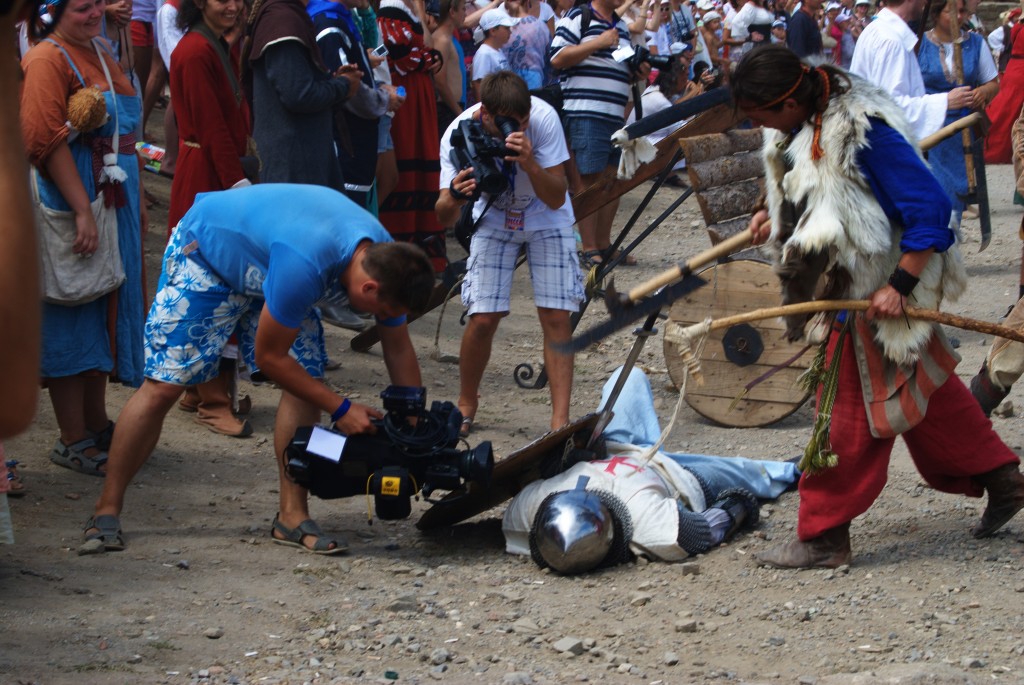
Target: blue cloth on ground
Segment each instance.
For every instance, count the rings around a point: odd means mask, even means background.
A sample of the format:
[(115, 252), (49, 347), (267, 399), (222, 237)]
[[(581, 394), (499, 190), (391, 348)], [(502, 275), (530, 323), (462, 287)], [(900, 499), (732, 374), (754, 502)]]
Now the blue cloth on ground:
[[(707, 481), (715, 492), (731, 487), (745, 488), (761, 499), (775, 499), (800, 478), (800, 474), (794, 463), (741, 458), (665, 452), (665, 454), (687, 469), (691, 469)], [(653, 445), (662, 433), (654, 407), (653, 396), (648, 378), (641, 370), (633, 368), (613, 408), (614, 416), (602, 435), (609, 441), (645, 446)], [(600, 407), (604, 406), (623, 367), (619, 367), (604, 385)]]

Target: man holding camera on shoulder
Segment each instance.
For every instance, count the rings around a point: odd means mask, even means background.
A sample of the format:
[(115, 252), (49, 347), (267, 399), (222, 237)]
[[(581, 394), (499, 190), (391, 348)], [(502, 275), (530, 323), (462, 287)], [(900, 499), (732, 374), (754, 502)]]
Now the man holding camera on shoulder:
[[(555, 353), (552, 344), (567, 341), (571, 338), (570, 317), (584, 297), (573, 232), (574, 216), (568, 194), (564, 163), (570, 158), (558, 114), (550, 105), (530, 94), (523, 79), (509, 71), (499, 71), (484, 78), (480, 85), (480, 105), (468, 109), (450, 125), (441, 140), (441, 190), (435, 209), (442, 225), (453, 225), (465, 205), (473, 201), (473, 218), (477, 229), (473, 235), (461, 299), (469, 312), (469, 321), (463, 336), (460, 353), (460, 396), (457, 404), (464, 418), (461, 434), (468, 435), (477, 411), (479, 386), (489, 358), (494, 336), (501, 318), (509, 314), (513, 272), (521, 247), (525, 245), (544, 342), (544, 360), (552, 397), (552, 429), (567, 424), (573, 372), (573, 356)], [(504, 146), (504, 159), (476, 160), (471, 167), (460, 169), (452, 159), (453, 132), (459, 140), (474, 127)], [(505, 181), (505, 190), (491, 194), (482, 193), (480, 168), (496, 162)]]
[(322, 554), (334, 554), (346, 551), (346, 542), (329, 538), (308, 515), (308, 491), (285, 476), (283, 452), (299, 427), (317, 424), (323, 412), (331, 415), (331, 424), (345, 435), (374, 432), (372, 420), (383, 417), (380, 411), (339, 396), (321, 381), (327, 356), (317, 303), (342, 291), (355, 308), (376, 315), (384, 359), (393, 385), (421, 386), (420, 369), (406, 326), (406, 314), (424, 310), (434, 282), (434, 269), (422, 249), (409, 243), (394, 243), (382, 224), (339, 192), (318, 185), (264, 184), (239, 189), (201, 194), (174, 230), (165, 253), (158, 291), (145, 325), (145, 380), (122, 410), (109, 453), (104, 489), (84, 530), (85, 543), (79, 554), (121, 550), (125, 547), (119, 519), (128, 485), (156, 447), (165, 418), (186, 387), (207, 381), (218, 372), (220, 355), (231, 334), (238, 331), (240, 352), (255, 380), (273, 380), (283, 392), (275, 419), (274, 447), (279, 466), (280, 508), (271, 530), (272, 541)]

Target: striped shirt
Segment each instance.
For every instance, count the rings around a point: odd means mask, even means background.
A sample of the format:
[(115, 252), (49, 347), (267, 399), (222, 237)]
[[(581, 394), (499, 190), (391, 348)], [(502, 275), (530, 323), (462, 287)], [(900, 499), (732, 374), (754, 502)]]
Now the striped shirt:
[[(629, 98), (631, 76), (629, 67), (612, 59), (613, 49), (604, 48), (595, 52), (579, 63), (562, 71), (562, 89), (564, 100), (564, 110), (568, 116), (591, 116), (619, 123), (624, 121), (625, 107)], [(630, 46), (629, 32), (624, 21), (613, 15), (614, 24), (604, 20), (591, 9), (591, 19), (585, 35), (581, 36), (581, 9), (577, 6), (557, 22), (555, 34), (551, 44), (552, 57), (565, 47), (574, 46), (596, 39), (609, 28), (616, 28), (619, 34), (619, 46)]]

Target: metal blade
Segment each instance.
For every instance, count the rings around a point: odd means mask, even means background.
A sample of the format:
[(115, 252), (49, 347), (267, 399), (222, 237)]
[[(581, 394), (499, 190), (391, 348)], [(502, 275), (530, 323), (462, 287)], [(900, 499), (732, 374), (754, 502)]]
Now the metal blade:
[(699, 276), (691, 275), (662, 289), (657, 293), (636, 303), (627, 308), (620, 308), (605, 321), (576, 336), (570, 342), (554, 344), (553, 349), (564, 354), (577, 352), (646, 316), (656, 313), (679, 298), (708, 283)]
[(974, 160), (976, 184), (976, 192), (978, 207), (981, 238), (979, 253), (985, 250), (992, 240), (992, 224), (990, 210), (989, 195), (987, 185), (987, 173), (985, 165), (983, 150), (983, 138), (976, 135), (970, 150)]

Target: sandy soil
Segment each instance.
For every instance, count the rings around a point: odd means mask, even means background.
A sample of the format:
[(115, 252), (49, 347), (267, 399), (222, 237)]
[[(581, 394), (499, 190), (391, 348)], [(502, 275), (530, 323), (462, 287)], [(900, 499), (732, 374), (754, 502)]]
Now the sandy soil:
[[(11, 504), (18, 544), (0, 549), (0, 683), (310, 683), (405, 682), (557, 683), (598, 681), (620, 683), (1024, 683), (1024, 518), (1019, 517), (991, 540), (975, 541), (968, 533), (985, 503), (933, 492), (922, 484), (901, 445), (895, 450), (890, 483), (872, 509), (853, 523), (854, 564), (838, 571), (780, 572), (757, 567), (750, 554), (793, 534), (799, 498), (791, 493), (764, 507), (760, 527), (730, 544), (680, 566), (640, 562), (573, 579), (541, 572), (530, 560), (504, 554), (499, 507), (460, 526), (425, 535), (413, 526), (426, 504), (416, 502), (411, 520), (367, 523), (363, 498), (312, 503), (312, 513), (325, 529), (348, 537), (352, 551), (345, 557), (323, 558), (270, 544), (268, 534), (278, 495), (271, 439), (276, 394), (270, 387), (252, 388), (254, 436), (241, 440), (217, 436), (193, 424), (191, 415), (172, 410), (155, 453), (130, 488), (123, 518), (129, 549), (100, 556), (76, 556), (80, 532), (102, 483), (52, 465), (46, 456), (58, 433), (45, 394), (32, 430), (7, 444), (8, 454), (20, 459), (31, 494)], [(520, 389), (512, 378), (516, 364), (540, 365), (540, 338), (525, 272), (517, 275), (514, 310), (499, 330), (472, 442), (491, 440), (502, 457), (545, 432), (549, 417), (548, 391)], [(1011, 170), (990, 169), (995, 237), (986, 252), (979, 254), (977, 221), (966, 222), (970, 292), (947, 310), (994, 321), (1017, 296), (1019, 210), (1010, 206)], [(764, 429), (723, 429), (684, 407), (668, 449), (783, 460), (802, 452), (811, 427), (812, 409), (806, 405), (784, 420)], [(640, 267), (616, 270), (619, 285), (634, 285), (709, 245), (692, 198), (639, 247)], [(377, 348), (364, 355), (349, 351), (349, 332), (331, 328), (328, 347), (341, 368), (328, 374), (331, 385), (371, 403), (387, 381)], [(602, 382), (623, 359), (632, 338), (624, 332), (578, 356), (573, 402), (575, 417), (596, 409)], [(430, 399), (457, 399), (457, 366), (432, 359), (437, 311), (412, 325)], [(640, 362), (651, 378), (663, 424), (676, 403), (659, 339), (645, 347)], [(148, 175), (147, 184), (163, 204), (153, 212), (146, 247), (151, 281), (159, 272), (169, 183)], [(976, 372), (990, 340), (976, 333), (960, 332), (963, 378)], [(458, 306), (449, 308), (440, 328), (440, 356), (458, 354)], [(1018, 452), (1024, 442), (1024, 423), (1013, 415), (994, 420), (1004, 440)], [(649, 222), (680, 192), (664, 190), (643, 217)], [(115, 417), (131, 391), (112, 386), (107, 401)], [(648, 185), (627, 196), (619, 215), (623, 223)], [(582, 324), (599, 322), (602, 308), (592, 307)]]

